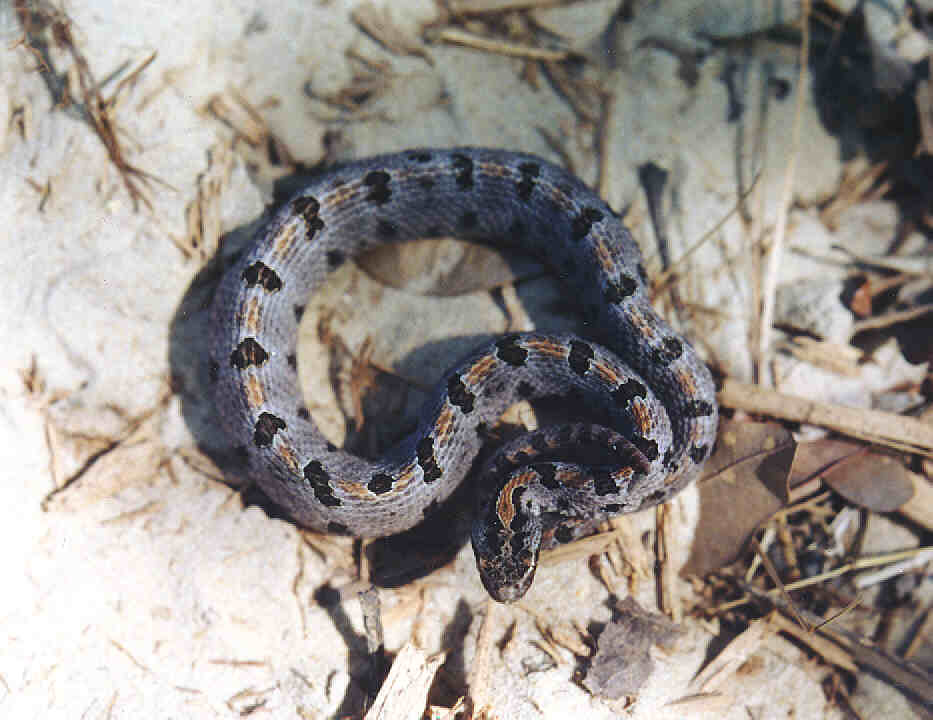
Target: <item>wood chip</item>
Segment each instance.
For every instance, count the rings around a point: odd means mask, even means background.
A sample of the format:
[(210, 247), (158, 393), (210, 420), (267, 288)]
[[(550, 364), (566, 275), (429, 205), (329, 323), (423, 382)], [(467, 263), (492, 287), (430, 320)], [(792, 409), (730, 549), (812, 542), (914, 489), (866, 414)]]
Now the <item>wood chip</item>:
[(423, 717), (427, 703), (427, 694), (434, 680), (435, 675), (445, 658), (443, 653), (431, 656), (415, 647), (412, 643), (408, 643), (401, 650), (393, 663), (387, 678), (370, 709), (365, 716), (365, 720), (419, 720)]
[(771, 625), (793, 637), (814, 651), (827, 662), (852, 672), (857, 672), (858, 668), (848, 652), (821, 634), (807, 631), (796, 623), (785, 617), (779, 613), (775, 612), (770, 616), (769, 621)]
[(691, 688), (698, 692), (712, 692), (725, 689), (733, 678), (737, 669), (753, 654), (759, 650), (767, 637), (775, 632), (775, 628), (762, 619), (751, 623), (747, 629), (732, 640), (696, 677), (691, 684)]
[(390, 3), (378, 9), (372, 2), (364, 2), (352, 11), (351, 16), (354, 22), (365, 32), (391, 52), (402, 55), (419, 56), (433, 66), (433, 61), (428, 54), (420, 38), (414, 36), (396, 24), (390, 11)]

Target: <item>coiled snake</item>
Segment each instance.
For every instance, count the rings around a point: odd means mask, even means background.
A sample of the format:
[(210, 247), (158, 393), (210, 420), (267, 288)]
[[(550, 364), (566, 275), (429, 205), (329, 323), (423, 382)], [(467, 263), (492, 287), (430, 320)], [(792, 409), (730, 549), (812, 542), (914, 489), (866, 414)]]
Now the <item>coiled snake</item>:
[[(650, 308), (639, 249), (617, 215), (575, 176), (534, 156), (488, 148), (414, 150), (352, 162), (325, 172), (289, 201), (265, 226), (223, 277), (212, 304), (211, 388), (221, 423), (243, 458), (245, 473), (302, 526), (366, 537), (393, 535), (417, 524), (461, 483), (481, 448), (487, 428), (515, 401), (558, 396), (592, 409), (596, 418), (544, 427), (505, 444), (478, 474), (479, 499), (472, 535), (478, 569), (487, 591), (500, 602), (521, 598), (532, 582), (540, 548), (573, 539), (601, 520), (664, 502), (696, 477), (714, 442), (718, 414), (712, 377), (693, 349)], [(536, 332), (502, 336), (479, 348), (443, 376), (421, 414), (416, 430), (375, 462), (340, 451), (319, 432), (302, 401), (296, 373), (297, 326), (307, 298), (335, 268), (358, 253), (379, 244), (442, 234), (519, 249), (547, 262), (577, 299), (596, 342), (573, 335)]]

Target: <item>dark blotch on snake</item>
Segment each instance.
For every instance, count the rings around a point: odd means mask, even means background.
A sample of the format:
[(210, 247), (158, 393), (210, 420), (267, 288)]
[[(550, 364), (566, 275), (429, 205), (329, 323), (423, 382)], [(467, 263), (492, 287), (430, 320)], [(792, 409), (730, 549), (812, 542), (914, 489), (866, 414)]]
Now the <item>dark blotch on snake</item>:
[(434, 439), (428, 435), (418, 443), (416, 450), (418, 458), (418, 463), (422, 470), (425, 483), (430, 483), (435, 481), (441, 477), (442, 472), (437, 463), (434, 453)]
[(254, 428), (254, 442), (257, 447), (266, 447), (272, 444), (275, 435), (278, 431), (286, 429), (286, 423), (280, 418), (273, 414), (266, 412), (260, 414)]
[(307, 221), (318, 216), (320, 205), (316, 198), (309, 196), (303, 196), (294, 199), (292, 203), (293, 213), (302, 217)]
[(392, 477), (384, 473), (378, 473), (373, 475), (367, 486), (370, 491), (375, 494), (382, 494), (391, 490), (394, 481)]
[(330, 479), (328, 474), (319, 460), (312, 460), (305, 467), (303, 473), (305, 478), (309, 483), (313, 490), (316, 498), (324, 505), (330, 507), (341, 506), (341, 501), (333, 495), (333, 491), (329, 483)]
[(574, 339), (570, 344), (570, 352), (568, 356), (568, 363), (571, 369), (582, 377), (590, 368), (590, 363), (594, 355), (594, 351), (592, 347), (586, 343)]
[(706, 457), (708, 448), (704, 445), (695, 445), (689, 450), (689, 454), (694, 463), (700, 464)]
[(520, 199), (527, 202), (530, 198), (540, 172), (540, 167), (537, 163), (529, 162), (524, 162), (519, 165), (519, 170), (521, 177), (516, 186), (517, 192)]
[(534, 392), (534, 387), (528, 382), (523, 380), (519, 382), (516, 388), (516, 391), (519, 396), (523, 398), (528, 398), (532, 396)]
[(281, 279), (275, 271), (261, 261), (256, 261), (243, 270), (242, 276), (249, 287), (261, 286), (266, 291), (271, 293), (279, 291), (282, 287), (283, 283)]
[(286, 356), (287, 363), (292, 370), (297, 370), (297, 357), (295, 353), (291, 353)]
[(595, 223), (600, 222), (604, 217), (603, 213), (597, 209), (592, 207), (586, 207), (581, 210), (580, 214), (573, 219), (571, 226), (571, 235), (573, 239), (578, 241), (583, 239), (590, 231)]
[(457, 187), (461, 190), (468, 190), (472, 189), (474, 185), (473, 174), (473, 163), (472, 159), (456, 152), (452, 157), (452, 162), (454, 167), (457, 171), (456, 178)]
[(292, 203), (293, 213), (303, 218), (307, 227), (306, 239), (310, 241), (319, 230), (323, 229), (324, 225), (323, 221), (318, 216), (318, 212), (320, 208), (319, 202), (313, 197), (309, 196), (304, 196), (295, 199)]
[(609, 472), (604, 470), (600, 470), (593, 473), (594, 483), (594, 492), (599, 496), (617, 493), (619, 489)]
[(521, 367), (526, 363), (528, 356), (528, 351), (522, 347), (517, 342), (517, 338), (513, 336), (507, 336), (496, 341), (496, 354), (499, 359), (515, 367)]
[(671, 337), (667, 337), (662, 340), (661, 347), (652, 349), (652, 358), (655, 363), (663, 365), (669, 364), (681, 356), (683, 352), (683, 346), (681, 342), (675, 338)]
[(241, 341), (231, 354), (231, 365), (239, 370), (243, 370), (250, 366), (262, 366), (269, 358), (269, 354), (258, 342), (255, 338), (249, 337)]
[(647, 388), (639, 381), (632, 379), (628, 379), (619, 385), (611, 394), (614, 401), (619, 407), (626, 408), (635, 397), (645, 399), (647, 395)]
[(567, 526), (560, 526), (555, 530), (554, 537), (559, 543), (564, 544), (571, 542), (573, 539), (573, 533)]
[(474, 407), (475, 395), (465, 386), (460, 377), (455, 375), (451, 377), (447, 384), (448, 396), (450, 403), (458, 407), (464, 414), (468, 414), (473, 411)]
[(709, 402), (701, 400), (700, 401), (694, 400), (686, 404), (684, 412), (688, 415), (694, 417), (701, 417), (708, 416), (713, 414), (713, 407)]
[(618, 303), (634, 294), (636, 290), (637, 286), (635, 279), (625, 273), (621, 273), (618, 282), (611, 282), (604, 292), (604, 297), (607, 303), (614, 304)]
[(659, 457), (659, 452), (657, 442), (653, 440), (634, 435), (630, 439), (630, 441), (637, 449), (643, 453), (648, 460), (652, 462)]
[(338, 250), (328, 250), (325, 255), (329, 268), (334, 269), (338, 267), (344, 263), (346, 259), (345, 254)]
[(663, 344), (667, 353), (674, 359), (679, 358), (683, 353), (683, 344), (678, 338), (668, 336), (663, 340)]
[(547, 463), (542, 463), (532, 466), (536, 472), (542, 485), (548, 489), (552, 490), (556, 490), (560, 488), (561, 484), (556, 478), (556, 470), (553, 464)]
[(209, 382), (214, 383), (218, 380), (219, 372), (220, 368), (219, 363), (215, 360), (210, 360), (208, 367), (208, 372)]
[(372, 189), (365, 199), (377, 205), (381, 205), (387, 202), (391, 196), (391, 191), (389, 187), (390, 175), (383, 170), (374, 170), (366, 174), (363, 179), (363, 183)]
[(514, 512), (512, 519), (509, 525), (510, 530), (517, 533), (527, 524), (527, 519), (521, 511), (520, 507), (521, 499), (527, 489), (522, 486), (516, 486), (511, 491), (511, 502)]

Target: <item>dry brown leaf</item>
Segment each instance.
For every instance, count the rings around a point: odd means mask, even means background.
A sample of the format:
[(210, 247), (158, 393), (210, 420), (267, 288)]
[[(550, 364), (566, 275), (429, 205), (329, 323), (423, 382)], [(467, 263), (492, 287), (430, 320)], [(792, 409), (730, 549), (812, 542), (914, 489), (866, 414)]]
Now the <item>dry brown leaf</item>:
[(905, 467), (892, 457), (875, 453), (866, 453), (838, 463), (823, 473), (823, 480), (838, 493), (851, 503), (877, 512), (890, 512), (896, 510), (909, 501), (914, 494), (913, 483)]
[(752, 532), (763, 522), (787, 502), (788, 494), (787, 482), (794, 457), (796, 445), (790, 433), (779, 425), (770, 423), (722, 421), (716, 451), (708, 462), (698, 487), (701, 499), (701, 516), (689, 559), (681, 573), (701, 576), (732, 562), (737, 558)]
[(837, 438), (825, 438), (816, 441), (799, 445), (795, 456), (791, 477), (791, 487), (795, 487), (815, 477), (821, 477), (825, 483), (851, 503), (878, 512), (891, 512), (901, 507), (914, 496), (914, 483), (908, 470), (892, 457), (869, 451), (863, 443)]
[(607, 626), (599, 637), (597, 650), (583, 684), (592, 694), (611, 699), (637, 694), (648, 678), (655, 665), (648, 651), (652, 645), (670, 645), (682, 631), (663, 615), (646, 612), (629, 595), (619, 606), (620, 615)]
[(908, 473), (913, 485), (913, 493), (911, 499), (899, 508), (899, 513), (927, 530), (933, 530), (933, 484), (925, 477), (916, 473)]
[(865, 443), (839, 438), (823, 438), (818, 440), (799, 444), (794, 459), (789, 483), (791, 488), (797, 487), (820, 475), (831, 468), (837, 463), (854, 454), (864, 451)]

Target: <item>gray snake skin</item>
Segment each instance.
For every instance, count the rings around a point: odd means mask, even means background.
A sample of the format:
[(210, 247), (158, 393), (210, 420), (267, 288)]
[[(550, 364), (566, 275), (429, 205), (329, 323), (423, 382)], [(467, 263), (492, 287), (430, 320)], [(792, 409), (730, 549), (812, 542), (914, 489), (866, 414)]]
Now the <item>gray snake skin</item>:
[[(650, 306), (639, 249), (617, 215), (576, 177), (532, 155), (480, 148), (414, 150), (362, 160), (328, 170), (289, 201), (266, 225), (223, 276), (212, 303), (211, 383), (218, 416), (243, 460), (243, 470), (302, 527), (369, 537), (392, 535), (415, 526), (462, 482), (481, 448), (487, 430), (508, 406), (522, 399), (561, 398), (592, 411), (594, 417), (541, 428), (505, 444), (477, 474), (479, 500), (471, 537), (482, 581), (493, 598), (507, 603), (521, 597), (532, 583), (540, 549), (576, 538), (609, 516), (631, 512), (664, 502), (696, 478), (714, 443), (718, 414), (712, 377), (695, 352)], [(377, 461), (368, 461), (337, 449), (317, 429), (301, 399), (296, 370), (297, 328), (306, 300), (338, 265), (374, 245), (444, 234), (519, 249), (547, 262), (577, 298), (595, 341), (571, 335), (535, 332), (502, 336), (479, 348), (443, 376), (421, 414), (417, 429)]]

